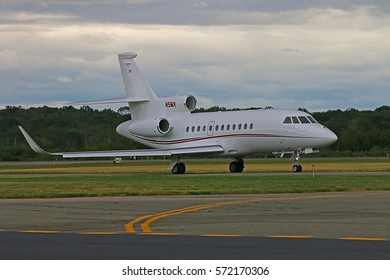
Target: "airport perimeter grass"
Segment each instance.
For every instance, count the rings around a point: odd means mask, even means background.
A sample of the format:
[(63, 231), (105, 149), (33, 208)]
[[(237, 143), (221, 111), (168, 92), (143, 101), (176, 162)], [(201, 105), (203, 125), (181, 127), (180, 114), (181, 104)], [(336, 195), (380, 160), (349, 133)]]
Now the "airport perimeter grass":
[[(0, 174), (30, 174), (100, 174), (105, 173), (109, 174), (114, 173), (170, 173), (168, 167), (170, 160), (145, 160), (125, 161), (121, 164), (113, 164), (112, 161), (89, 161), (85, 162), (73, 161), (24, 162), (24, 163), (0, 163)], [(301, 162), (304, 171), (310, 171), (314, 170), (320, 172), (333, 172), (390, 171), (390, 157), (384, 157), (380, 158), (303, 158)], [(229, 173), (228, 167), (231, 160), (227, 159), (184, 159), (187, 169), (187, 173), (191, 174), (198, 173)], [(292, 165), (287, 158), (282, 159), (245, 159), (245, 173), (270, 172), (290, 172)]]
[(68, 176), (50, 177), (46, 176), (32, 177), (0, 178), (0, 198), (38, 198), (63, 197), (110, 196), (151, 195), (176, 195), (183, 194), (188, 195), (211, 194), (245, 194), (268, 193), (315, 192), (342, 191), (383, 190), (390, 190), (390, 175), (347, 175), (343, 176), (325, 175), (318, 175), (313, 178), (310, 174), (290, 175), (233, 174), (187, 175), (176, 176), (165, 174), (153, 174), (143, 175), (97, 176)]
[[(356, 171), (390, 171), (390, 159), (385, 159), (347, 160), (306, 159), (303, 164), (304, 170), (311, 171), (314, 162), (316, 172), (314, 179), (311, 172), (295, 174), (289, 172), (290, 164), (282, 160), (251, 160), (247, 161), (245, 172), (241, 174), (230, 174), (227, 170), (228, 160), (192, 160), (186, 161), (190, 174), (178, 175), (172, 175), (167, 169), (168, 161), (136, 161), (116, 166), (110, 163), (51, 163), (32, 165), (0, 165), (0, 198), (43, 198), (66, 197), (109, 196), (151, 195), (167, 195), (234, 194), (277, 193), (376, 190), (390, 190), (390, 175), (386, 173), (372, 174), (360, 173)], [(355, 171), (352, 175), (322, 175), (319, 171)], [(276, 174), (281, 170), (285, 172)], [(334, 166), (330, 170), (328, 166)], [(264, 173), (264, 171), (276, 173)], [(204, 172), (199, 174), (193, 172)]]

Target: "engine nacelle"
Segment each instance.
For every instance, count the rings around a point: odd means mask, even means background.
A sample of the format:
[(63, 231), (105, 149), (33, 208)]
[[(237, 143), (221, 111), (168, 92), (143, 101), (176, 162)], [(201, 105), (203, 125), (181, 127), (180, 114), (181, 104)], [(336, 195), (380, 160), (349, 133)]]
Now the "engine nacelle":
[(165, 108), (167, 111), (176, 112), (184, 112), (193, 111), (196, 107), (197, 103), (197, 99), (193, 96), (191, 95), (187, 95), (189, 96), (179, 96), (165, 97), (161, 99), (164, 103)]
[(134, 134), (139, 135), (150, 137), (162, 136), (169, 132), (171, 126), (169, 122), (166, 118), (153, 118), (149, 119), (136, 121), (132, 121), (130, 125), (128, 127), (129, 132)]

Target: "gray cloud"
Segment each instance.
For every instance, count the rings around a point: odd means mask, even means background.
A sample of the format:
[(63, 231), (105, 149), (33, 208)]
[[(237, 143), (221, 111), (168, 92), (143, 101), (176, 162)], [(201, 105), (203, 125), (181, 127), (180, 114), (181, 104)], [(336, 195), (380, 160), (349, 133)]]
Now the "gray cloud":
[(218, 105), (232, 107), (243, 106), (305, 107), (311, 110), (318, 110), (338, 108), (372, 108), (388, 103), (390, 48), (390, 18), (386, 6), (378, 1), (364, 1), (365, 6), (356, 1), (325, 1), (287, 1), (102, 1), (46, 1), (26, 3), (22, 1), (3, 2), (0, 14), (0, 104), (58, 104), (63, 101), (76, 101), (123, 96), (123, 87), (116, 54), (123, 51), (135, 51), (139, 53), (137, 61), (159, 96), (188, 92), (199, 95), (203, 106)]

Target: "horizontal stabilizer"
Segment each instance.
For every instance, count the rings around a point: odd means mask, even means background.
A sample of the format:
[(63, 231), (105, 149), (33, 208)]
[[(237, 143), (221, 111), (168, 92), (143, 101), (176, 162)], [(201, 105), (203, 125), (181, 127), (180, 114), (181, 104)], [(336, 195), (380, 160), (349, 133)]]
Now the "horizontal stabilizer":
[(107, 99), (97, 100), (69, 103), (68, 103), (64, 105), (71, 106), (83, 106), (90, 105), (107, 104), (122, 103), (126, 103), (145, 102), (151, 100), (147, 98), (137, 97), (122, 97), (124, 98), (119, 98)]

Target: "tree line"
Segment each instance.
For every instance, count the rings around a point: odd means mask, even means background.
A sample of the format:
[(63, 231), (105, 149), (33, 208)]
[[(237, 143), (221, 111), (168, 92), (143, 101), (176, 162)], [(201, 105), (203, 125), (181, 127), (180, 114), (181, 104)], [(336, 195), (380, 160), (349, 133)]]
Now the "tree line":
[[(17, 126), (21, 125), (30, 133), (40, 146), (50, 151), (110, 150), (115, 149), (134, 149), (145, 148), (140, 144), (117, 134), (115, 128), (121, 123), (130, 119), (128, 107), (122, 107), (117, 112), (110, 109), (102, 110), (95, 110), (87, 106), (77, 109), (71, 106), (59, 108), (43, 107), (24, 108), (11, 106), (0, 109), (0, 161), (8, 161), (34, 159), (49, 159), (48, 155), (37, 155), (29, 147)], [(360, 111), (355, 109), (341, 110), (331, 110), (324, 112), (311, 113), (320, 123), (326, 126), (336, 133), (339, 139), (336, 143), (320, 152), (322, 156), (385, 156), (390, 153), (390, 106), (383, 106), (374, 110), (366, 111)], [(210, 108), (199, 108), (194, 112), (203, 112), (224, 111), (228, 108), (214, 106)], [(229, 110), (243, 110), (238, 108)]]

